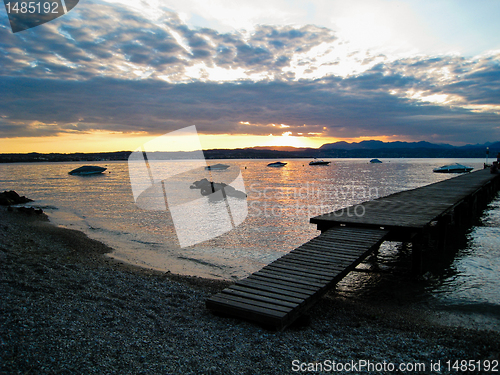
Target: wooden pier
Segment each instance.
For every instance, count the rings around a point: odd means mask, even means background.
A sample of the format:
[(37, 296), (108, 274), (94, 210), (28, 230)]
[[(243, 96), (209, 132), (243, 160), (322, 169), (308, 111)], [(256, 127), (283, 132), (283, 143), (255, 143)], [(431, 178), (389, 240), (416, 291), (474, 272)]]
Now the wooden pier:
[(487, 170), (481, 170), (415, 189), (401, 192), (349, 207), (327, 214), (312, 218), (311, 223), (316, 223), (321, 234), (246, 278), (239, 281), (208, 299), (206, 303), (208, 309), (252, 321), (280, 330), (285, 329), (368, 256), (376, 250), (385, 239), (412, 243), (414, 269), (417, 273), (422, 268), (423, 254), (430, 249), (437, 251), (445, 246), (454, 233), (470, 225), (473, 218), (478, 216), (500, 188), (500, 175), (493, 175)]

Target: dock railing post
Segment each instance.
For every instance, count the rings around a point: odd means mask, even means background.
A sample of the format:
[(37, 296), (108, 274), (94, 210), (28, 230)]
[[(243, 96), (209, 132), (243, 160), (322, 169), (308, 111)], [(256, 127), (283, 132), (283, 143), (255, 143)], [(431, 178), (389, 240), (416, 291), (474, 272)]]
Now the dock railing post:
[(413, 275), (416, 276), (421, 275), (423, 270), (423, 259), (422, 250), (423, 246), (422, 242), (422, 238), (421, 236), (417, 236), (413, 239), (412, 244), (412, 259), (411, 270)]
[(414, 276), (420, 276), (429, 270), (435, 262), (435, 261), (440, 259), (444, 254), (444, 245), (446, 240), (442, 238), (442, 224), (436, 221), (426, 226), (419, 232), (412, 235), (412, 264), (411, 271)]
[(424, 254), (426, 247), (426, 235), (423, 230), (418, 232), (415, 232), (410, 235), (411, 249), (411, 272), (414, 276), (418, 276), (423, 274), (424, 268)]

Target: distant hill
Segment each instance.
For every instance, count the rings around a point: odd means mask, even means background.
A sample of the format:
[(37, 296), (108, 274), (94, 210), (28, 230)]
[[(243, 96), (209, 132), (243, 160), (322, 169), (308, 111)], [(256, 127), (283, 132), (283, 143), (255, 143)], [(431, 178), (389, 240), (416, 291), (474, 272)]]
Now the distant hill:
[(460, 146), (455, 146), (447, 144), (435, 144), (423, 141), (417, 142), (403, 142), (399, 141), (393, 142), (385, 142), (373, 140), (368, 140), (357, 143), (338, 142), (323, 145), (319, 149), (323, 156), (336, 157), (370, 157), (377, 158), (381, 157), (392, 158), (403, 157), (420, 158), (480, 158), (485, 157), (487, 147), (489, 147), (490, 157), (495, 157), (500, 150), (500, 142)]
[(303, 151), (307, 151), (314, 150), (313, 148), (299, 148), (291, 146), (257, 146), (255, 147), (247, 148), (245, 149), (252, 150), (275, 151), (280, 151), (295, 152), (299, 151), (299, 152)]
[(344, 142), (340, 142), (325, 144), (320, 147), (320, 150), (330, 150), (335, 149), (352, 150), (361, 149), (365, 150), (388, 149), (419, 149), (417, 148), (426, 149), (450, 149), (454, 147), (454, 146), (447, 144), (435, 144), (423, 141), (417, 142), (403, 142), (399, 141), (391, 142), (386, 142), (374, 140), (368, 140), (366, 141), (362, 141), (358, 143), (355, 142), (351, 143)]
[(120, 151), (116, 152), (88, 153), (34, 153), (6, 153), (0, 154), (0, 163), (27, 162), (58, 162), (81, 161), (100, 161), (123, 160), (127, 160), (131, 152), (129, 151)]
[(275, 159), (280, 158), (485, 158), (487, 146), (490, 150), (490, 157), (495, 157), (500, 151), (500, 142), (473, 145), (457, 146), (446, 144), (435, 144), (423, 141), (419, 142), (385, 142), (373, 140), (369, 140), (356, 143), (339, 142), (322, 145), (319, 149), (309, 148), (300, 148), (276, 146), (257, 147), (238, 149), (220, 149), (204, 150), (206, 159), (257, 158)]

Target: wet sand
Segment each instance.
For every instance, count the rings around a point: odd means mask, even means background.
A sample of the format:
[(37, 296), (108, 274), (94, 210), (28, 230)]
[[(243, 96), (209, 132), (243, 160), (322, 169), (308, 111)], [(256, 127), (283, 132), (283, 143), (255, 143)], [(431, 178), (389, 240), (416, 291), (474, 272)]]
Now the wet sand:
[[(205, 307), (205, 299), (227, 286), (229, 282), (182, 276), (144, 269), (118, 262), (106, 256), (112, 249), (80, 232), (52, 226), (45, 217), (8, 211), (0, 206), (0, 302), (0, 374), (100, 373), (139, 374), (288, 374), (299, 368), (306, 369), (336, 363), (392, 363), (398, 366), (402, 363), (423, 363), (427, 373), (431, 373), (430, 365), (440, 361), (442, 373), (448, 373), (445, 361), (468, 360), (500, 360), (500, 334), (496, 332), (438, 325), (431, 311), (421, 311), (388, 298), (380, 303), (366, 302), (341, 297), (331, 292), (312, 308), (307, 317), (283, 332), (272, 332), (252, 323), (212, 314)], [(361, 368), (356, 373), (385, 373)]]

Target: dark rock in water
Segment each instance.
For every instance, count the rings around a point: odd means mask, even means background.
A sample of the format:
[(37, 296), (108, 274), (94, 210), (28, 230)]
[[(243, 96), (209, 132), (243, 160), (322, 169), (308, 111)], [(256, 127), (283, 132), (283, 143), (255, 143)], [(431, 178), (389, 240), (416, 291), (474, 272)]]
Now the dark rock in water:
[(17, 192), (13, 191), (5, 191), (2, 193), (0, 193), (0, 205), (4, 205), (8, 206), (7, 211), (11, 212), (16, 211), (25, 214), (29, 216), (36, 215), (44, 215), (43, 210), (39, 208), (29, 207), (12, 207), (12, 205), (23, 204), (34, 201), (24, 196), (20, 196)]
[(43, 214), (43, 210), (41, 209), (36, 209), (33, 207), (20, 207), (16, 209), (22, 213), (29, 215), (39, 215)]
[(206, 196), (216, 192), (217, 191), (222, 190), (224, 195), (225, 195), (237, 198), (246, 198), (247, 195), (243, 192), (237, 190), (233, 187), (224, 183), (219, 183), (211, 182), (205, 178), (198, 181), (193, 182), (193, 184), (189, 187), (192, 189), (200, 189), (200, 193), (204, 196)]
[(30, 215), (38, 214), (39, 210), (34, 208), (35, 207), (21, 207), (17, 210), (24, 213)]
[(12, 191), (5, 191), (2, 193), (0, 193), (0, 205), (4, 205), (9, 206), (15, 204), (21, 204), (30, 202), (34, 200), (32, 200), (24, 196), (19, 196), (18, 192)]

